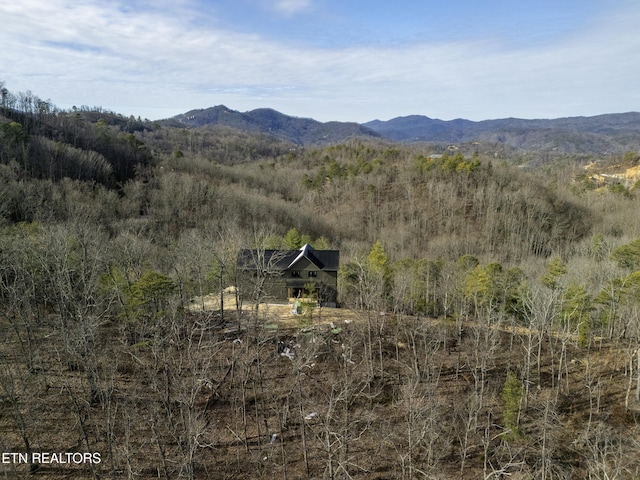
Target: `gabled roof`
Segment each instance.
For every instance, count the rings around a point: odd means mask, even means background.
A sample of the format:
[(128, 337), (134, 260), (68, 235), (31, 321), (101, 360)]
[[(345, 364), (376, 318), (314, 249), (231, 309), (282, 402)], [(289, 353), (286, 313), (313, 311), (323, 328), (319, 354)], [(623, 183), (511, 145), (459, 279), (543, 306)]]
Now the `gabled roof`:
[(300, 252), (292, 262), (288, 265), (287, 269), (291, 268), (294, 265), (303, 258), (306, 258), (320, 269), (324, 269), (324, 264), (313, 254), (314, 250), (309, 244), (305, 244), (300, 250)]
[(237, 263), (238, 267), (249, 270), (256, 269), (258, 261), (266, 266), (275, 270), (287, 270), (291, 268), (300, 261), (305, 258), (320, 270), (331, 271), (337, 271), (339, 266), (339, 250), (314, 250), (310, 245), (306, 244), (298, 250), (265, 250), (263, 259), (259, 261), (258, 251), (245, 249), (239, 252)]

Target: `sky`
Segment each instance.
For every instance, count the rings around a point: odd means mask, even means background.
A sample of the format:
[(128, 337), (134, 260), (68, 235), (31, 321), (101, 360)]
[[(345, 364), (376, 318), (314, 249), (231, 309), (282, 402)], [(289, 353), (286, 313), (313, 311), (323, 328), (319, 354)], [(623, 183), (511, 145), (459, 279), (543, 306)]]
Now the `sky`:
[(88, 105), (154, 120), (220, 104), (239, 111), (268, 107), (289, 115), (325, 121), (367, 121), (415, 114), (443, 119), (554, 118), (640, 111), (640, 4), (635, 0), (539, 0), (533, 3), (514, 0), (379, 0), (39, 0), (0, 0), (0, 79), (12, 93), (29, 91), (61, 108)]

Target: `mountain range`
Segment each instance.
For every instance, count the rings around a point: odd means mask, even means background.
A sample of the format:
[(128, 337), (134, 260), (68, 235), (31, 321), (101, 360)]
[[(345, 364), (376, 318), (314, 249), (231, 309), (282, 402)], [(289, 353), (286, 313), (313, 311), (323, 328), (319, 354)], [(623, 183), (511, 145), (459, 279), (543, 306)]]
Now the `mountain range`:
[(194, 110), (175, 116), (168, 120), (172, 125), (196, 128), (211, 125), (219, 125), (250, 132), (267, 134), (294, 143), (302, 145), (324, 144), (341, 142), (350, 137), (380, 137), (381, 135), (370, 129), (357, 123), (345, 122), (320, 122), (312, 119), (289, 116), (272, 109), (262, 108), (242, 113), (222, 105), (204, 109)]
[(619, 114), (608, 114), (589, 117), (571, 117), (556, 119), (537, 119), (531, 120), (512, 118), (480, 121), (476, 122), (462, 119), (445, 121), (417, 115), (395, 118), (388, 121), (374, 120), (363, 125), (386, 138), (406, 142), (431, 142), (456, 144), (472, 142), (500, 144), (519, 150), (556, 150), (562, 153), (613, 153), (621, 151), (637, 150), (640, 146), (640, 113), (630, 112)]
[(163, 121), (164, 124), (192, 128), (199, 128), (211, 125), (220, 125), (244, 131), (267, 134), (300, 145), (317, 145), (337, 143), (356, 137), (368, 137), (403, 142), (425, 142), (445, 144), (477, 143), (497, 145), (525, 151), (555, 151), (568, 154), (601, 154), (640, 150), (640, 113), (634, 112), (583, 117), (571, 117), (555, 119), (526, 119), (512, 118), (478, 121), (459, 119), (446, 121), (419, 115), (404, 116), (385, 121), (375, 120), (362, 124), (351, 122), (320, 122), (312, 119), (289, 116), (272, 109), (264, 108), (243, 112), (236, 111), (223, 106), (216, 106), (206, 109), (192, 110)]

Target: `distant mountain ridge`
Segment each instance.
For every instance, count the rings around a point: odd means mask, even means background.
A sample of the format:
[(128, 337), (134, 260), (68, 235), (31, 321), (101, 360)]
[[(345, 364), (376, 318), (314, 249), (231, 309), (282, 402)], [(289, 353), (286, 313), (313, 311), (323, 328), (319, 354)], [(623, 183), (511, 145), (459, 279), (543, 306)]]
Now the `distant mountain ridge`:
[(587, 117), (570, 117), (555, 119), (524, 119), (512, 118), (478, 121), (459, 119), (445, 121), (418, 115), (399, 117), (386, 121), (375, 120), (362, 124), (389, 139), (405, 142), (425, 142), (452, 143), (479, 142), (504, 144), (520, 150), (559, 150), (564, 153), (611, 153), (640, 148), (640, 112), (629, 112), (618, 114), (609, 114)]
[(351, 122), (321, 122), (308, 118), (292, 117), (267, 107), (246, 112), (236, 111), (221, 105), (203, 109), (192, 110), (164, 121), (169, 125), (197, 128), (209, 125), (220, 125), (248, 132), (267, 134), (300, 145), (318, 145), (342, 142), (355, 137), (379, 138), (403, 142), (426, 142), (455, 144), (473, 142), (488, 144), (500, 144), (517, 150), (536, 151), (556, 151), (560, 153), (582, 153), (601, 154), (640, 150), (640, 113), (636, 112), (600, 115), (588, 117), (570, 117), (555, 119), (526, 119), (512, 118), (478, 121), (459, 119), (446, 121), (419, 115), (398, 117), (387, 121), (375, 120), (362, 124)]
[(220, 125), (245, 131), (263, 133), (301, 145), (323, 144), (341, 142), (353, 137), (381, 137), (378, 133), (357, 123), (343, 122), (320, 122), (312, 119), (289, 116), (268, 108), (255, 109), (244, 113), (230, 109), (223, 105), (205, 109), (193, 110), (168, 119), (181, 125), (195, 128), (209, 125)]

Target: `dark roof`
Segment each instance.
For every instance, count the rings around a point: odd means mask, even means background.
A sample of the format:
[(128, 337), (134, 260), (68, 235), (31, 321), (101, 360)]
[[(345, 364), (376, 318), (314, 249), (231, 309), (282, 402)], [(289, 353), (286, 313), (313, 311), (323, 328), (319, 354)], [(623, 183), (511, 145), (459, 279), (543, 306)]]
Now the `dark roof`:
[(256, 269), (257, 263), (264, 263), (265, 268), (270, 268), (276, 270), (287, 270), (291, 268), (302, 259), (305, 258), (315, 265), (321, 270), (337, 271), (339, 266), (339, 250), (314, 250), (310, 245), (306, 244), (300, 250), (264, 250), (264, 258), (260, 259), (262, 253), (257, 250), (244, 249), (239, 252), (237, 262), (238, 267), (243, 269), (250, 270)]

